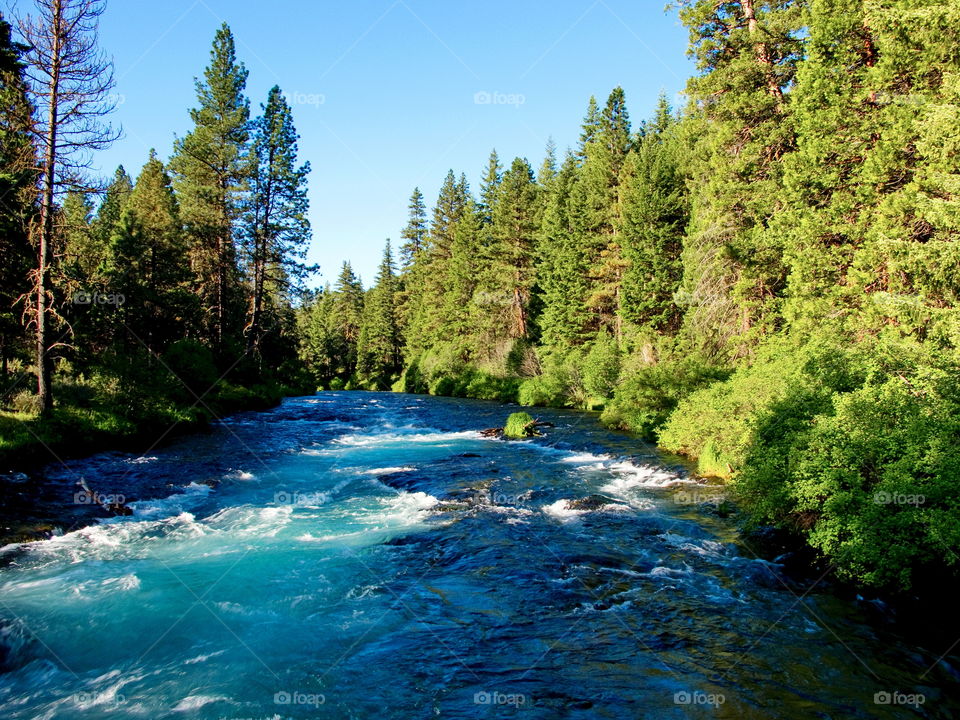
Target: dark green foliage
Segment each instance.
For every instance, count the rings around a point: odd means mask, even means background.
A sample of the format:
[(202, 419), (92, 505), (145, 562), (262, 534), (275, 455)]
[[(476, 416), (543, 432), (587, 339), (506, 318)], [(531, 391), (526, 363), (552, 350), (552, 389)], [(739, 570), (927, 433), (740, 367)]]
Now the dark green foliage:
[(204, 315), (204, 336), (210, 338), (216, 353), (224, 358), (238, 350), (242, 342), (243, 295), (237, 261), (236, 224), (241, 216), (243, 196), (248, 187), (251, 164), (246, 157), (250, 135), (249, 102), (244, 94), (248, 72), (237, 59), (233, 35), (225, 23), (217, 32), (203, 80), (196, 80), (198, 107), (189, 111), (194, 128), (183, 138), (177, 140), (170, 164), (190, 245), (191, 264)]
[(388, 241), (384, 251), (375, 286), (367, 292), (364, 301), (360, 331), (357, 341), (357, 374), (362, 384), (377, 389), (389, 389), (402, 368), (401, 339), (398, 323), (397, 300), (397, 283), (392, 252)]

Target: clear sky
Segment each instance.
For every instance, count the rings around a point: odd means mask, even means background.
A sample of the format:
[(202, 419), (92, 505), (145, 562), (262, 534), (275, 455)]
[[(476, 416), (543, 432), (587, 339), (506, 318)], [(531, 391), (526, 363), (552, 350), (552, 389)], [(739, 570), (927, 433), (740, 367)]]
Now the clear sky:
[[(135, 177), (153, 146), (163, 159), (170, 156), (174, 137), (190, 130), (188, 109), (195, 105), (194, 77), (202, 75), (216, 28), (226, 20), (236, 36), (238, 56), (249, 69), (248, 94), (255, 113), (272, 85), (280, 85), (293, 103), (302, 159), (311, 162), (310, 193), (314, 239), (309, 259), (321, 265), (321, 282), (335, 277), (343, 260), (351, 260), (367, 285), (372, 281), (386, 237), (398, 241), (412, 187), (419, 186), (431, 206), (447, 169), (466, 173), (474, 191), (490, 150), (495, 147), (506, 166), (514, 156), (526, 156), (537, 169), (548, 137), (553, 136), (560, 154), (577, 141), (579, 125), (591, 93), (602, 102), (613, 87), (622, 85), (633, 122), (648, 116), (661, 89), (675, 99), (694, 69), (685, 54), (687, 36), (674, 11), (664, 11), (665, 0), (489, 0), (478, 2), (443, 0), (110, 0), (101, 25), (101, 45), (114, 59), (120, 104), (115, 118), (126, 134), (113, 148), (98, 155), (97, 162), (105, 175), (121, 163)], [(29, 10), (30, 0), (14, 0), (14, 9)]]

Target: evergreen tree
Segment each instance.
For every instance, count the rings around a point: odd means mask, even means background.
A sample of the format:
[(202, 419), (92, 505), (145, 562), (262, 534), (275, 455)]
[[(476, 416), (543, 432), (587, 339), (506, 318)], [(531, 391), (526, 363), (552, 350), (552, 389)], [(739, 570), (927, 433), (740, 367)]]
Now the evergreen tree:
[(530, 330), (529, 308), (534, 280), (534, 261), (536, 246), (537, 225), (536, 221), (537, 189), (532, 169), (524, 158), (516, 158), (504, 176), (492, 214), (492, 233), (494, 245), (488, 251), (487, 259), (489, 276), (485, 284), (494, 292), (503, 293), (508, 314), (503, 331), (507, 337), (516, 339), (528, 337)]
[(340, 274), (334, 287), (334, 301), (333, 305), (343, 337), (354, 347), (351, 353), (352, 361), (348, 364), (352, 367), (356, 367), (356, 344), (360, 336), (360, 326), (363, 320), (363, 302), (364, 298), (363, 285), (355, 274), (349, 262), (345, 262), (340, 270)]
[(237, 61), (233, 36), (228, 26), (224, 24), (216, 33), (211, 52), (211, 60), (202, 80), (195, 81), (199, 106), (189, 112), (195, 127), (183, 138), (177, 140), (170, 166), (174, 174), (174, 183), (191, 247), (191, 264), (197, 289), (205, 314), (205, 335), (218, 352), (225, 352), (227, 343), (239, 345), (242, 310), (242, 300), (236, 254), (236, 226), (248, 187), (250, 165), (246, 158), (249, 135), (249, 102), (244, 94), (248, 73), (243, 64)]
[(774, 328), (785, 275), (780, 241), (766, 229), (768, 219), (775, 216), (781, 203), (778, 190), (782, 158), (795, 143), (788, 105), (797, 62), (801, 56), (804, 0), (777, 0), (760, 4), (752, 0), (718, 3), (709, 0), (683, 0), (679, 17), (690, 30), (691, 50), (701, 74), (689, 81), (687, 90), (696, 110), (686, 129), (695, 140), (696, 155), (691, 164), (694, 211), (684, 248), (684, 291), (689, 303), (684, 323), (693, 342), (708, 352), (722, 356), (749, 354), (753, 345)]
[(621, 332), (621, 289), (623, 273), (626, 266), (618, 234), (619, 227), (617, 199), (623, 164), (630, 149), (631, 136), (630, 123), (622, 88), (617, 87), (611, 93), (594, 129), (589, 132), (591, 138), (583, 148), (584, 158), (578, 192), (582, 193), (584, 208), (584, 237), (591, 281), (586, 303), (594, 317), (592, 324), (595, 329), (606, 327), (619, 339)]
[(31, 109), (27, 94), (22, 57), (27, 48), (12, 41), (10, 27), (0, 11), (0, 254), (3, 258), (0, 274), (0, 377), (6, 378), (8, 359), (25, 352), (25, 335), (17, 302), (29, 290), (28, 273), (34, 259), (30, 246), (28, 228), (33, 218), (37, 163), (35, 149), (30, 136)]
[(161, 352), (173, 342), (185, 336), (195, 325), (199, 311), (198, 304), (189, 287), (190, 278), (187, 241), (183, 231), (179, 208), (170, 177), (164, 165), (151, 149), (149, 159), (140, 172), (125, 207), (127, 218), (123, 219), (119, 232), (114, 232), (109, 265), (113, 272), (125, 276), (132, 272), (136, 273), (135, 287), (128, 285), (129, 296), (124, 304), (130, 308), (141, 308), (144, 325), (134, 332), (153, 352)]
[(682, 276), (682, 245), (689, 212), (685, 180), (676, 157), (679, 150), (670, 110), (662, 96), (654, 120), (645, 125), (645, 133), (636, 151), (629, 154), (622, 174), (624, 179), (620, 189), (621, 235), (625, 259), (629, 263), (624, 272), (621, 309), (624, 318), (632, 323), (648, 326), (659, 332), (674, 332), (678, 330), (681, 317), (680, 308), (674, 301)]
[(365, 383), (379, 389), (388, 389), (394, 377), (399, 374), (402, 366), (401, 341), (397, 318), (397, 282), (391, 246), (388, 239), (375, 284), (365, 296), (361, 326), (357, 345), (357, 373)]
[(98, 208), (91, 227), (94, 243), (89, 249), (96, 255), (86, 259), (86, 264), (94, 266), (99, 265), (105, 257), (112, 236), (120, 220), (123, 211), (133, 189), (133, 181), (121, 164), (115, 171), (113, 177), (106, 188), (103, 199)]
[(291, 294), (303, 293), (305, 277), (316, 269), (303, 263), (312, 237), (307, 214), (309, 205), (306, 184), (310, 168), (309, 163), (297, 166), (298, 135), (294, 127), (290, 109), (279, 88), (275, 86), (270, 90), (263, 114), (254, 124), (255, 133), (252, 147), (251, 194), (247, 210), (243, 247), (250, 288), (250, 304), (246, 329), (247, 349), (261, 358), (261, 341), (269, 325), (264, 316), (272, 309), (287, 307)]
[(402, 230), (401, 235), (403, 242), (401, 246), (401, 265), (403, 270), (408, 269), (419, 257), (427, 242), (428, 229), (426, 208), (423, 196), (418, 186), (412, 193), (408, 207), (409, 211), (408, 225)]
[(496, 200), (496, 194), (502, 180), (502, 168), (495, 148), (490, 154), (487, 166), (480, 185), (480, 196), (479, 207), (485, 224), (490, 224), (492, 220), (491, 213)]
[(601, 121), (599, 108), (595, 97), (591, 96), (588, 103), (588, 108), (586, 113), (582, 122), (577, 156), (580, 161), (584, 160), (586, 156), (586, 149), (594, 140), (600, 128)]

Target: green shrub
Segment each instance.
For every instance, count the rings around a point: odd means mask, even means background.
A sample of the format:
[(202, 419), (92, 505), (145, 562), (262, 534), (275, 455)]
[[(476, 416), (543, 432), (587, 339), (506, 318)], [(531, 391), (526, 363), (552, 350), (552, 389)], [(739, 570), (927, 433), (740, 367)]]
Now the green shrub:
[(329, 390), (334, 391), (340, 391), (344, 390), (346, 384), (342, 378), (339, 377), (335, 377), (330, 380), (329, 385)]
[(674, 359), (662, 361), (658, 364), (642, 366), (627, 375), (617, 388), (611, 402), (607, 405), (600, 419), (606, 426), (632, 431), (652, 440), (679, 402), (698, 389), (729, 377), (730, 372), (693, 355), (682, 355)]
[(534, 418), (526, 412), (516, 412), (508, 416), (504, 431), (504, 436), (514, 438), (521, 438), (530, 437), (530, 432), (526, 429), (529, 424), (534, 422)]
[(184, 384), (196, 395), (203, 395), (216, 383), (220, 375), (216, 366), (213, 355), (209, 348), (196, 340), (184, 339), (173, 343), (163, 355), (163, 364)]
[(813, 343), (799, 348), (783, 346), (767, 350), (753, 365), (740, 368), (725, 381), (714, 383), (692, 393), (680, 401), (658, 434), (660, 444), (664, 449), (694, 458), (704, 458), (704, 463), (699, 468), (702, 473), (729, 477), (739, 471), (754, 441), (756, 416), (793, 392), (797, 402), (817, 408), (829, 403), (832, 392), (853, 389), (863, 380), (856, 380), (858, 364), (849, 350), (843, 350), (829, 343)]
[(588, 393), (598, 398), (612, 398), (619, 379), (621, 364), (620, 353), (617, 341), (604, 329), (597, 337), (583, 361), (583, 378), (584, 386)]
[(912, 373), (875, 374), (859, 389), (834, 395), (830, 404), (810, 420), (810, 404), (792, 393), (765, 412), (758, 422), (757, 440), (747, 457), (736, 487), (755, 522), (772, 522), (792, 528), (805, 535), (809, 543), (830, 559), (841, 576), (874, 586), (908, 590), (918, 575), (946, 565), (956, 568), (960, 542), (960, 506), (956, 494), (956, 482), (960, 475), (960, 379), (956, 371), (936, 371), (922, 368)]

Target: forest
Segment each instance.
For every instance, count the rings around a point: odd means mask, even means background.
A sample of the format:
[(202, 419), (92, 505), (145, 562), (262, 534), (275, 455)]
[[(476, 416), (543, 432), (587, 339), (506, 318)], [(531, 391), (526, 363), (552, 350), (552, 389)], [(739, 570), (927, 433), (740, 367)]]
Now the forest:
[[(176, 422), (187, 427), (219, 414), (314, 390), (391, 390), (600, 411), (602, 422), (695, 461), (700, 474), (728, 480), (750, 526), (776, 526), (806, 541), (845, 580), (876, 588), (907, 590), (956, 572), (960, 533), (960, 355), (960, 250), (960, 5), (942, 0), (682, 0), (675, 4), (698, 69), (679, 108), (662, 96), (652, 117), (631, 120), (623, 87), (588, 101), (576, 148), (546, 147), (542, 161), (500, 159), (495, 150), (473, 177), (450, 170), (433, 205), (413, 187), (407, 220), (367, 289), (347, 263), (332, 286), (309, 289), (306, 164), (300, 163), (291, 112), (280, 88), (273, 88), (257, 114), (245, 94), (246, 73), (226, 24), (218, 31), (190, 113), (193, 126), (165, 161), (152, 152), (134, 178), (122, 167), (104, 184), (82, 172), (87, 156), (110, 138), (106, 72), (82, 36), (59, 89), (49, 72), (56, 52), (32, 52), (6, 22), (0, 24), (0, 184), (3, 263), (0, 296), (0, 344), (4, 390), (0, 449), (5, 460), (42, 442), (57, 448), (107, 444)], [(32, 45), (49, 38), (38, 25)]]

